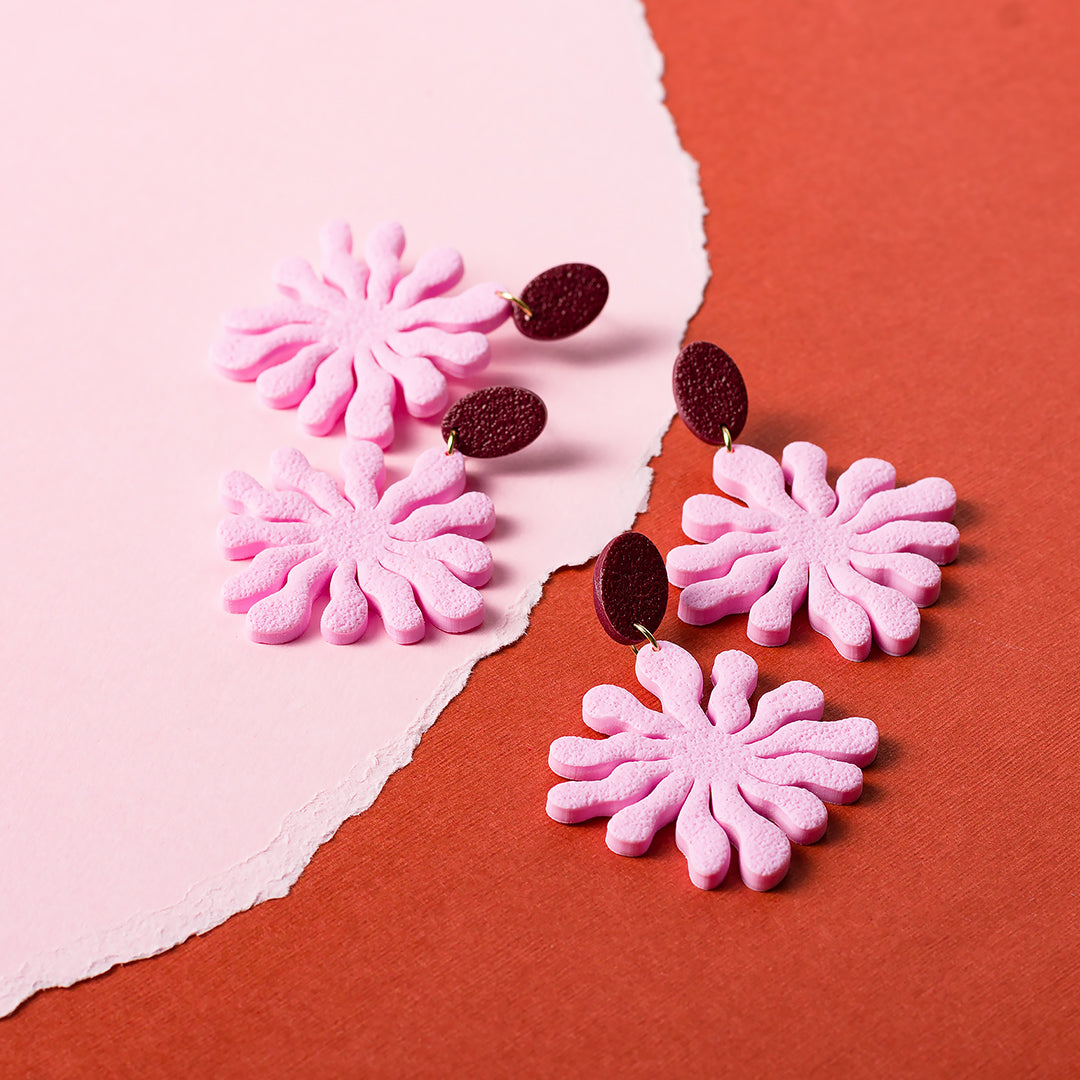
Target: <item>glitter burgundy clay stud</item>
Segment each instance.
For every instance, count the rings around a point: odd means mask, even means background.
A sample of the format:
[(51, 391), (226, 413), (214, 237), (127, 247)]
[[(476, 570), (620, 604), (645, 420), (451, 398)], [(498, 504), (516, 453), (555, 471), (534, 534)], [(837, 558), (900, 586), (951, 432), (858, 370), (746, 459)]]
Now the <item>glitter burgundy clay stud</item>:
[(527, 338), (549, 341), (569, 337), (588, 326), (600, 313), (608, 300), (609, 288), (606, 276), (597, 267), (580, 263), (561, 264), (543, 272), (529, 282), (518, 296), (504, 291), (498, 294), (514, 305), (513, 318), (516, 327)]
[(593, 578), (594, 604), (598, 620), (607, 634), (621, 644), (631, 645), (657, 631), (665, 614), (668, 600), (668, 581), (662, 556), (649, 538), (640, 533), (627, 530), (609, 542), (597, 558)]

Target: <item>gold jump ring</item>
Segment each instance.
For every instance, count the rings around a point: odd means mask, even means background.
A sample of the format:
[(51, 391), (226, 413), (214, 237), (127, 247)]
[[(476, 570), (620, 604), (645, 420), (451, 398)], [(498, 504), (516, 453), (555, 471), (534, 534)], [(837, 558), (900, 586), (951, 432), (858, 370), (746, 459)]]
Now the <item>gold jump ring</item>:
[(513, 294), (506, 291), (496, 290), (496, 295), (508, 301), (516, 306), (521, 310), (526, 321), (530, 320), (533, 316), (533, 312), (523, 300)]
[[(660, 651), (660, 645), (652, 632), (642, 624), (634, 622), (633, 627), (644, 636), (651, 645), (654, 651)], [(635, 655), (642, 646), (633, 646)]]

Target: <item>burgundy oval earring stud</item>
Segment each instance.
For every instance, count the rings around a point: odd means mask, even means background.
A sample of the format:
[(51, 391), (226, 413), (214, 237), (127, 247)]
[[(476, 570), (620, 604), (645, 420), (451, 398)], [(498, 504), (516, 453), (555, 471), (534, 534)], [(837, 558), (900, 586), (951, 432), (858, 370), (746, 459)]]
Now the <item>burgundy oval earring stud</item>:
[(501, 290), (497, 294), (514, 305), (513, 320), (518, 330), (531, 339), (548, 341), (562, 339), (577, 333), (593, 322), (605, 306), (609, 293), (609, 284), (603, 272), (590, 264), (570, 263), (557, 266), (543, 272), (529, 282), (518, 296)]

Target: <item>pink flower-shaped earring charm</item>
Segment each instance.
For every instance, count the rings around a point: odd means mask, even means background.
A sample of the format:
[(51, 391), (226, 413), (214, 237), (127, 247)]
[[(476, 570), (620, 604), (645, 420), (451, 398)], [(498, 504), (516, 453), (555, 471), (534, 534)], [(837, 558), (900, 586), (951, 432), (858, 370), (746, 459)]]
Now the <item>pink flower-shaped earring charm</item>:
[(373, 229), (364, 246), (364, 259), (353, 258), (351, 229), (339, 220), (322, 229), (323, 277), (300, 257), (286, 259), (276, 268), (274, 280), (283, 298), (270, 306), (232, 311), (225, 316), (225, 332), (210, 351), (216, 367), (231, 379), (254, 380), (262, 400), (273, 408), (299, 407), (299, 420), (308, 434), (326, 435), (343, 415), (348, 436), (389, 447), (394, 435), (393, 411), (399, 387), (410, 415), (426, 418), (446, 408), (448, 393), (446, 376), (464, 377), (484, 368), (491, 352), (485, 335), (507, 319), (511, 308), (494, 283), (479, 284), (457, 296), (444, 295), (459, 282), (465, 269), (459, 252), (447, 247), (424, 253), (408, 275), (400, 266), (406, 238), (400, 224), (388, 223)]

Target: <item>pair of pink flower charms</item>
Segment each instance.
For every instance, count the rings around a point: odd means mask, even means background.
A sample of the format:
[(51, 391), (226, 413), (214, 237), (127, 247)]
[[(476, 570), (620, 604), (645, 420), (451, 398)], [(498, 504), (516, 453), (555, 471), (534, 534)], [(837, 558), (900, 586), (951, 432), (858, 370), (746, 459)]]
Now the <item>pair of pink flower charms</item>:
[(349, 440), (340, 457), (344, 489), (294, 449), (277, 451), (271, 459), (269, 490), (239, 471), (224, 476), (221, 496), (233, 515), (220, 523), (219, 544), (227, 559), (252, 559), (251, 566), (225, 583), (223, 597), (226, 610), (247, 615), (248, 634), (256, 641), (275, 645), (297, 638), (309, 625), (313, 601), (330, 590), (320, 625), (326, 641), (347, 645), (362, 636), (375, 609), (390, 639), (405, 645), (422, 639), (428, 623), (453, 634), (481, 624), (485, 605), (478, 589), (490, 580), (493, 557), (483, 541), (496, 523), (490, 498), (466, 490), (464, 455), (490, 457), (518, 450), (542, 431), (547, 413), (539, 397), (519, 387), (485, 388), (463, 398), (444, 416), (443, 433), (449, 444), (421, 453), (407, 478), (385, 488), (383, 450), (392, 443), (398, 398), (410, 416), (424, 418), (443, 412), (449, 399), (447, 377), (466, 378), (484, 369), (490, 358), (487, 334), (512, 315), (525, 336), (548, 340), (572, 334), (596, 317), (608, 296), (604, 274), (583, 264), (567, 264), (538, 275), (517, 297), (488, 282), (448, 296), (465, 272), (460, 254), (449, 247), (426, 252), (406, 274), (401, 265), (406, 238), (399, 224), (380, 225), (367, 237), (362, 258), (354, 256), (349, 225), (335, 221), (322, 230), (322, 277), (303, 258), (284, 259), (273, 276), (282, 298), (268, 306), (227, 313), (224, 333), (210, 351), (216, 368), (231, 379), (254, 380), (261, 399), (272, 408), (296, 407), (302, 428), (311, 435), (327, 436), (341, 420)]
[(850, 803), (862, 794), (862, 768), (876, 756), (879, 732), (870, 720), (858, 717), (823, 723), (824, 695), (809, 682), (789, 682), (763, 695), (752, 718), (748, 702), (757, 682), (757, 665), (745, 652), (721, 652), (712, 668), (713, 691), (702, 709), (703, 674), (692, 656), (671, 642), (653, 638), (666, 610), (668, 578), (680, 588), (679, 618), (699, 626), (735, 612), (748, 612), (748, 636), (759, 645), (783, 645), (789, 638), (793, 613), (806, 601), (810, 624), (850, 660), (865, 659), (875, 639), (882, 651), (899, 656), (913, 649), (920, 630), (919, 607), (935, 602), (940, 590), (940, 566), (955, 559), (958, 547), (953, 486), (933, 477), (898, 489), (894, 467), (879, 459), (859, 459), (829, 487), (825, 451), (805, 441), (786, 446), (781, 463), (754, 447), (733, 444), (746, 419), (746, 388), (731, 358), (710, 343), (697, 342), (682, 350), (672, 379), (680, 413), (694, 434), (719, 446), (713, 465), (714, 482), (726, 497), (698, 494), (684, 504), (683, 530), (699, 543), (675, 548), (665, 561), (646, 536), (628, 532), (612, 541), (598, 559), (593, 583), (597, 612), (604, 629), (618, 642), (651, 641), (637, 652), (636, 677), (662, 704), (657, 712), (617, 685), (595, 686), (583, 698), (584, 723), (608, 739), (561, 737), (550, 746), (549, 766), (568, 781), (550, 789), (547, 814), (565, 824), (608, 815), (607, 846), (620, 855), (643, 855), (658, 830), (674, 820), (676, 841), (696, 886), (710, 890), (724, 880), (735, 844), (743, 881), (754, 890), (770, 889), (786, 876), (792, 844), (819, 840), (828, 824), (825, 802)]

